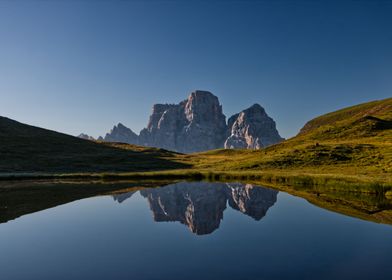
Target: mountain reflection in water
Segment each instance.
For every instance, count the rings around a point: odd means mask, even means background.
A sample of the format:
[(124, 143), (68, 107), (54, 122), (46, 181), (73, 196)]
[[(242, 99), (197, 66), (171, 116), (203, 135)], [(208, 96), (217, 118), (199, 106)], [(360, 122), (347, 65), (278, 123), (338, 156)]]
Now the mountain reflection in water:
[[(147, 199), (151, 210), (153, 214), (154, 221), (159, 222), (164, 222), (177, 221), (185, 225), (194, 233), (198, 235), (209, 234), (218, 229), (228, 202), (230, 207), (247, 215), (258, 221), (264, 217), (269, 209), (277, 200), (278, 191), (248, 184), (232, 183), (181, 182), (158, 188), (141, 190), (140, 194)], [(113, 198), (120, 203), (132, 196), (134, 192), (113, 195)]]

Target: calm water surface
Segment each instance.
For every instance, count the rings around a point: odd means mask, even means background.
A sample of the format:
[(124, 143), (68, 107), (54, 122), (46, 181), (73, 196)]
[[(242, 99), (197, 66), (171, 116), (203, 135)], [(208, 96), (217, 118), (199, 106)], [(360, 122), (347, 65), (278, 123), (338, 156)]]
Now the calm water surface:
[(232, 183), (178, 183), (157, 188), (83, 199), (31, 214), (0, 224), (0, 279), (199, 279), (392, 279), (392, 227), (352, 218), (316, 207), (305, 200), (282, 192), (257, 186)]

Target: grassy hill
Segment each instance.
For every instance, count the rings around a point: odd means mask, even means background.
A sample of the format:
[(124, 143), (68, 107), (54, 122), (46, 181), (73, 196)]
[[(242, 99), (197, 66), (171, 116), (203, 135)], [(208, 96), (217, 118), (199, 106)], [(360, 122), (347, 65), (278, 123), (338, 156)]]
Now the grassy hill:
[(35, 127), (17, 122), (8, 118), (0, 117), (0, 173), (18, 173), (22, 172), (26, 173), (41, 172), (49, 173), (92, 172), (120, 172), (166, 170), (170, 169), (187, 168), (187, 164), (175, 161), (176, 153), (160, 149), (139, 147), (134, 145), (121, 144), (99, 143), (40, 128)]
[(347, 178), (378, 181), (392, 183), (392, 98), (371, 102), (347, 108), (318, 117), (310, 121), (303, 127), (298, 135), (281, 143), (257, 151), (243, 150), (216, 150), (189, 156), (189, 160), (199, 169), (204, 170), (212, 169), (216, 171), (233, 172), (261, 172), (273, 174), (281, 173), (287, 176), (306, 175), (330, 175), (343, 175)]
[(379, 101), (375, 101), (354, 106), (333, 112), (316, 118), (308, 122), (300, 131), (299, 136), (302, 136), (308, 139), (323, 140), (332, 139), (332, 140), (341, 139), (359, 139), (379, 136), (379, 140), (382, 136), (387, 136), (391, 137), (392, 121), (392, 98)]

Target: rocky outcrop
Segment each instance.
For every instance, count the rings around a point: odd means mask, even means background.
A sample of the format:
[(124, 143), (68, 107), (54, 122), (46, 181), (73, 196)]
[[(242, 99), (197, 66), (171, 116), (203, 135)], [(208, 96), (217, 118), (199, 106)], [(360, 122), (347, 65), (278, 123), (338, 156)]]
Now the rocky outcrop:
[(273, 119), (268, 116), (263, 107), (258, 104), (254, 104), (249, 108), (229, 118), (228, 125), (230, 131), (230, 135), (224, 143), (224, 148), (236, 148), (257, 149), (274, 144), (278, 143), (284, 140), (279, 134), (276, 128), (276, 125)]
[(267, 210), (276, 203), (278, 191), (251, 185), (216, 183), (206, 183), (195, 182), (191, 183), (178, 183), (159, 188), (141, 190), (140, 194), (148, 200), (153, 216), (155, 222), (162, 222), (177, 221), (185, 225), (194, 233), (198, 235), (202, 235), (211, 233), (219, 227), (228, 201), (231, 207), (251, 217), (256, 220), (259, 220), (266, 215)]
[(82, 133), (80, 134), (76, 137), (83, 139), (93, 141), (95, 140), (95, 138), (86, 134)]
[(170, 104), (157, 104), (153, 106), (153, 111), (147, 127), (140, 132), (139, 142), (141, 145), (158, 147), (185, 153), (189, 153), (202, 151), (219, 148), (222, 148), (227, 134), (227, 129), (225, 117), (222, 112), (222, 107), (219, 103), (218, 98), (211, 93), (206, 91), (196, 91), (191, 93), (187, 100), (185, 100), (176, 105)]
[(124, 126), (124, 125), (120, 123), (116, 126), (114, 126), (110, 133), (107, 133), (103, 139), (104, 141), (111, 142), (118, 142), (132, 144), (138, 144), (138, 135), (135, 133), (130, 129)]

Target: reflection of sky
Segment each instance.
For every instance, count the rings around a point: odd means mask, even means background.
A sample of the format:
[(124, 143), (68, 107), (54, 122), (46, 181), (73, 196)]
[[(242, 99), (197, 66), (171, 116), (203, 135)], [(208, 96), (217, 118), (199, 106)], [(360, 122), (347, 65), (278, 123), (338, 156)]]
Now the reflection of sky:
[(293, 136), (305, 122), (314, 116), (343, 107), (373, 99), (385, 98), (391, 96), (392, 51), (392, 1), (193, 1), (181, 1), (81, 1), (0, 1), (0, 110), (1, 114), (20, 121), (76, 135), (83, 131), (94, 136), (102, 135), (118, 122), (122, 122), (137, 132), (146, 124), (153, 103), (178, 103), (194, 89), (210, 90), (220, 98), (227, 117), (258, 101), (276, 121), (283, 137)]
[(146, 199), (138, 192), (121, 203), (114, 202), (112, 197), (97, 197), (78, 201), (21, 217), (0, 226), (0, 272), (4, 279), (145, 279), (242, 279), (314, 279), (314, 274), (319, 279), (369, 279), (374, 276), (391, 275), (392, 268), (389, 264), (392, 254), (392, 227), (367, 222), (334, 213), (315, 207), (303, 199), (280, 192), (276, 203), (268, 211), (267, 215), (258, 221), (228, 207), (219, 228), (210, 235), (197, 236), (189, 231), (185, 226), (175, 222), (155, 223), (152, 218), (152, 214)]

